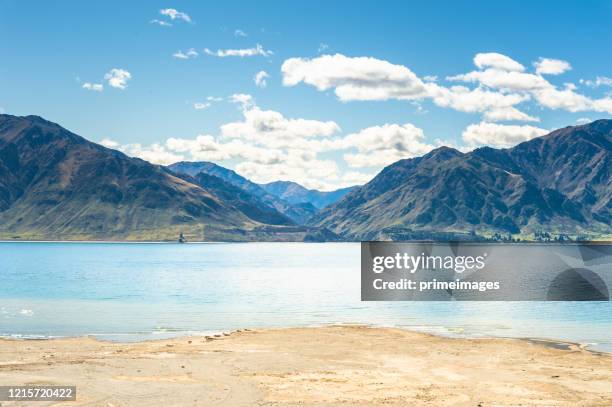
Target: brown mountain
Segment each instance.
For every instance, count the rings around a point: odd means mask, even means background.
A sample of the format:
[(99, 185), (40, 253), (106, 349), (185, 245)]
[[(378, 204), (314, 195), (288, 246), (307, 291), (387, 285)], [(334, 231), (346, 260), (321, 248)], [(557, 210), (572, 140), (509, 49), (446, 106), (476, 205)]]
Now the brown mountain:
[(508, 149), (481, 148), (465, 154), (447, 147), (437, 149), (422, 157), (402, 160), (387, 167), (367, 184), (354, 190), (338, 202), (323, 209), (310, 224), (327, 227), (347, 239), (372, 239), (448, 238), (449, 233), (477, 233), (486, 235), (494, 233), (529, 234), (539, 231), (592, 236), (608, 235), (612, 234), (612, 120), (600, 120), (587, 125), (564, 128)]
[(221, 196), (213, 190), (181, 178), (167, 169), (93, 143), (55, 124), (36, 116), (19, 117), (0, 114), (0, 237), (27, 239), (80, 239), (175, 240), (181, 231), (191, 240), (301, 240), (314, 229), (287, 227), (293, 223), (270, 207), (258, 212), (256, 201), (243, 202), (230, 191)]
[(540, 231), (595, 237), (612, 235), (612, 120), (600, 120), (587, 125), (564, 128), (509, 149), (481, 148), (465, 154), (446, 146), (421, 157), (399, 161), (386, 168), (366, 185), (354, 189), (337, 202), (323, 208), (308, 226), (295, 225), (296, 213), (278, 207), (277, 202), (284, 201), (245, 179), (235, 179), (224, 173), (214, 174), (220, 167), (190, 175), (173, 171), (98, 145), (37, 116), (19, 117), (0, 114), (0, 239), (175, 240), (182, 231), (189, 240), (247, 241), (252, 240), (337, 240), (380, 239), (449, 238), (497, 233), (525, 235)]

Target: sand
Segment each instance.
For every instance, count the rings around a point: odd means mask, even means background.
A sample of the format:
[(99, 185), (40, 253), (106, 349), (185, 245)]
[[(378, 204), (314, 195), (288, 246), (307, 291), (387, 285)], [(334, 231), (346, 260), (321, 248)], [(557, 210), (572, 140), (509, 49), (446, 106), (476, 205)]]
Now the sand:
[(396, 329), (355, 326), (332, 326), (313, 328), (245, 330), (216, 337), (191, 337), (126, 344), (111, 343), (88, 338), (27, 341), (0, 340), (0, 385), (53, 384), (77, 386), (77, 402), (35, 402), (25, 403), (1, 402), (3, 407), (14, 405), (116, 406), (437, 406), (612, 406), (612, 355), (593, 353), (574, 345), (551, 347), (544, 342), (504, 339), (450, 339)]

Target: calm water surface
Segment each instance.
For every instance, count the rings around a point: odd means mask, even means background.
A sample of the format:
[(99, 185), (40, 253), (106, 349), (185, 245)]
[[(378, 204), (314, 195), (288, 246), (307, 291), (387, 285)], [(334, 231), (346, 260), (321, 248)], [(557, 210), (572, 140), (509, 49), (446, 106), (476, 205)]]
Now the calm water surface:
[(384, 326), (394, 326), (452, 336), (471, 337), (491, 336), (547, 338), (585, 343), (594, 349), (612, 351), (612, 302), (360, 302), (360, 245), (355, 244), (252, 243), (244, 244), (186, 244), (0, 243), (0, 335), (20, 337), (42, 337), (92, 335), (106, 339), (127, 341), (187, 334), (216, 332), (251, 327), (307, 326), (334, 323), (363, 323)]

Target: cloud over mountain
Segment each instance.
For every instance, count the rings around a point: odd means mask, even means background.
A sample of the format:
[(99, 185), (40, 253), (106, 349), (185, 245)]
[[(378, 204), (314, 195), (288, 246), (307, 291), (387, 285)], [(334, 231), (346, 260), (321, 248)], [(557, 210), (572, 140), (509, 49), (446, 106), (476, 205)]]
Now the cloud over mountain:
[[(487, 120), (537, 121), (539, 119), (522, 111), (516, 106), (533, 101), (539, 106), (551, 109), (563, 109), (571, 112), (588, 111), (612, 113), (612, 98), (605, 96), (601, 98), (592, 98), (577, 91), (575, 85), (569, 84), (559, 88), (541, 75), (560, 75), (571, 69), (570, 63), (560, 59), (542, 58), (535, 62), (535, 73), (528, 73), (524, 65), (505, 55), (493, 52), (476, 54), (473, 60), (476, 70), (447, 77), (448, 85), (422, 79), (406, 66), (371, 57), (349, 57), (341, 54), (325, 55), (313, 58), (292, 58), (285, 60), (281, 68), (284, 86), (295, 86), (302, 82), (322, 91), (333, 90), (340, 101), (372, 101), (397, 100), (430, 101), (438, 106), (470, 113), (482, 113)], [(453, 81), (476, 85), (472, 87), (452, 85)]]
[(477, 124), (473, 124), (469, 126), (463, 131), (462, 136), (463, 140), (470, 146), (491, 146), (504, 148), (511, 147), (519, 143), (530, 140), (534, 138), (548, 133), (547, 130), (528, 125), (504, 125), (482, 122)]

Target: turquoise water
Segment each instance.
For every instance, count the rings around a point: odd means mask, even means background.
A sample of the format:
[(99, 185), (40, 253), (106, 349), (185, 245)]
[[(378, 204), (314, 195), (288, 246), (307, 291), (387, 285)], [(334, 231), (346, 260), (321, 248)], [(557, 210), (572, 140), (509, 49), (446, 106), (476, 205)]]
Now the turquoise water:
[(16, 337), (44, 337), (92, 335), (105, 339), (126, 341), (225, 331), (243, 328), (321, 325), (333, 323), (359, 323), (398, 327), (460, 337), (532, 337), (571, 341), (587, 344), (594, 349), (612, 351), (612, 302), (360, 302), (360, 244), (247, 243), (243, 244), (188, 244), (0, 243), (0, 335)]

